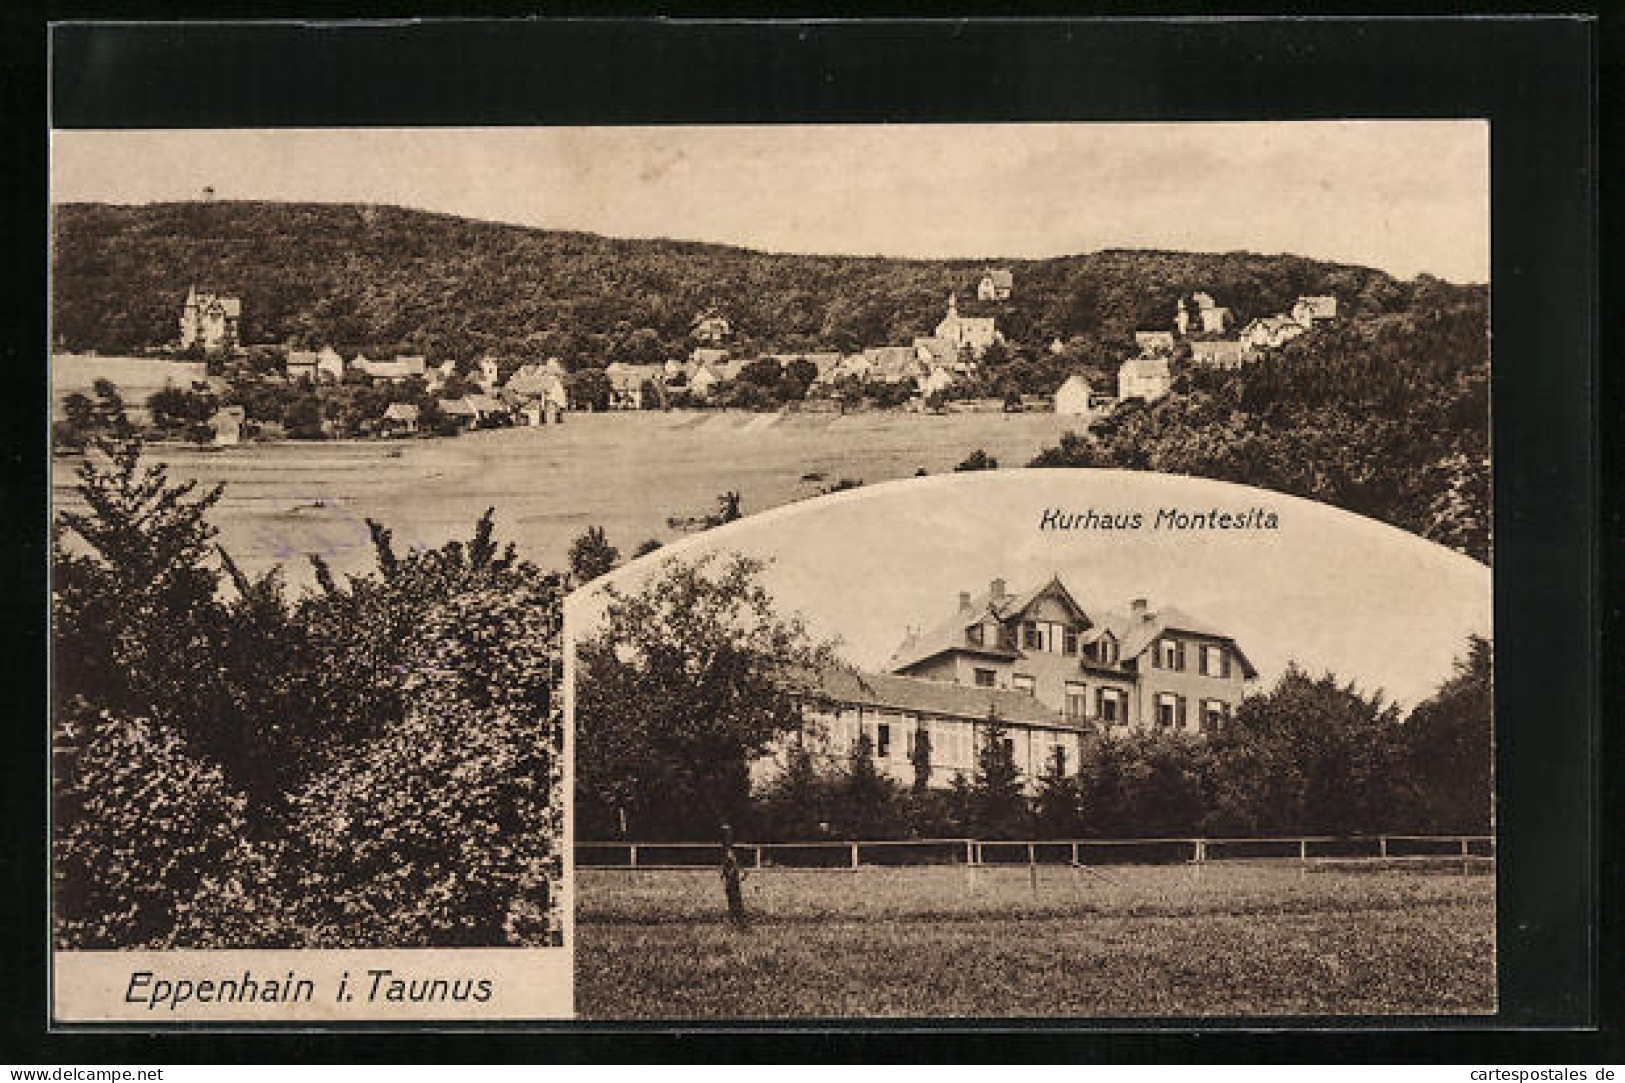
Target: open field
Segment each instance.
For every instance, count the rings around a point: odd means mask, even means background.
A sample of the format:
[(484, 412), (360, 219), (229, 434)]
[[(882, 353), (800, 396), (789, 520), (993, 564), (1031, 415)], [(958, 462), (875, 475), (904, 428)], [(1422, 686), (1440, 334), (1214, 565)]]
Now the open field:
[(1181, 868), (1039, 869), (1036, 894), (1026, 869), (865, 869), (858, 872), (765, 871), (748, 876), (744, 891), (757, 924), (746, 934), (725, 925), (720, 884), (714, 871), (634, 873), (586, 869), (577, 871), (577, 1004), (583, 1017), (659, 1019), (949, 1016), (1057, 1017), (1488, 1013), (1495, 1008), (1494, 877), (1415, 869), (1299, 869), (1289, 863)]
[[(284, 560), (296, 582), (310, 579), (300, 554), (320, 551), (340, 573), (367, 567), (372, 555), (363, 519), (370, 516), (393, 528), (398, 545), (437, 545), (452, 536), (467, 536), (481, 511), (495, 505), (499, 536), (516, 541), (523, 555), (546, 567), (563, 566), (570, 541), (591, 525), (601, 525), (625, 555), (646, 538), (674, 539), (667, 517), (708, 514), (723, 490), (739, 491), (747, 515), (817, 494), (819, 488), (846, 476), (869, 483), (950, 469), (979, 447), (1007, 466), (1019, 466), (1081, 421), (1051, 414), (954, 414), (941, 416), (887, 412), (844, 415), (674, 411), (669, 413), (570, 414), (565, 425), (476, 432), (454, 439), (372, 442), (270, 443), (207, 451), (178, 447), (154, 448), (175, 477), (228, 484), (214, 517), (224, 545), (245, 568), (256, 572)], [(58, 460), (53, 473), (54, 499), (72, 501), (74, 459)]]

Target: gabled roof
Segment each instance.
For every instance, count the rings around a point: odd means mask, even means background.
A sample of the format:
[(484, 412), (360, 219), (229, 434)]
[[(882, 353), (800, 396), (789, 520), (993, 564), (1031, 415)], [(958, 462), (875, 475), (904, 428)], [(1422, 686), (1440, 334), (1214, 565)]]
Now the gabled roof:
[(1294, 306), (1295, 310), (1300, 307), (1304, 308), (1313, 318), (1336, 318), (1338, 300), (1335, 295), (1305, 295), (1298, 298)]
[(506, 389), (516, 395), (525, 396), (550, 396), (562, 391), (564, 386), (561, 377), (541, 364), (529, 363), (514, 372), (506, 384)]
[(990, 279), (993, 285), (997, 288), (1010, 289), (1013, 284), (1013, 275), (1009, 269), (990, 269), (985, 276)]
[(1046, 593), (1058, 592), (1069, 608), (1087, 624), (1094, 622), (1056, 575), (1049, 580), (1021, 594), (1004, 594), (1000, 599), (993, 599), (989, 590), (973, 596), (966, 607), (961, 608), (945, 620), (923, 633), (906, 637), (887, 662), (887, 668), (894, 671), (912, 666), (950, 650), (1008, 659), (1021, 657), (1020, 651), (994, 643), (974, 644), (967, 638), (967, 630), (990, 614), (1002, 623), (1015, 619)]
[(663, 383), (666, 375), (664, 364), (635, 365), (620, 363), (613, 363), (604, 370), (606, 377), (614, 389), (632, 391), (639, 390), (646, 381), (654, 382), (657, 386)]
[(788, 678), (795, 690), (811, 699), (984, 722), (991, 712), (1006, 723), (1033, 724), (1076, 730), (1083, 728), (1027, 693), (890, 674), (875, 674), (842, 667), (830, 667), (817, 673), (804, 673)]
[(1144, 379), (1152, 378), (1165, 379), (1170, 377), (1170, 370), (1168, 358), (1141, 356), (1127, 359), (1120, 368), (1120, 376)]
[(416, 422), (419, 418), (419, 407), (413, 404), (395, 403), (388, 406), (385, 411), (383, 417), (388, 420)]
[(1118, 638), (1121, 644), (1121, 657), (1125, 660), (1139, 657), (1165, 632), (1184, 632), (1225, 642), (1233, 648), (1247, 678), (1257, 677), (1257, 671), (1233, 637), (1202, 619), (1173, 607), (1163, 607), (1139, 617), (1110, 613), (1102, 615), (1100, 622)]
[(1080, 372), (1072, 372), (1056, 389), (1054, 394), (1058, 395), (1064, 390), (1070, 387), (1092, 394), (1092, 386), (1088, 378)]
[(1211, 339), (1191, 340), (1192, 357), (1197, 359), (1210, 360), (1228, 359), (1245, 357), (1249, 351), (1247, 343), (1239, 340)]
[(939, 362), (951, 364), (959, 362), (960, 350), (957, 344), (950, 339), (934, 336), (919, 336), (912, 341), (917, 355)]
[(864, 356), (872, 366), (870, 375), (884, 381), (899, 381), (915, 377), (919, 371), (919, 362), (915, 348), (911, 346), (881, 346), (864, 349)]

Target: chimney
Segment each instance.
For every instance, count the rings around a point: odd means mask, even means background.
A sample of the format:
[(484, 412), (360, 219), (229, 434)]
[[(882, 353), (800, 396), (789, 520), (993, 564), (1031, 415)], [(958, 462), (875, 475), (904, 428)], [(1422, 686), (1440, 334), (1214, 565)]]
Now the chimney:
[(990, 597), (992, 601), (996, 602), (1003, 599), (1006, 594), (1006, 581), (1001, 578), (996, 578), (991, 580), (990, 589)]
[(958, 608), (960, 612), (968, 611), (971, 607), (970, 600), (972, 595), (967, 591), (961, 591), (958, 595)]
[(1134, 598), (1131, 604), (1131, 609), (1134, 616), (1143, 619), (1150, 619), (1147, 602), (1146, 598)]

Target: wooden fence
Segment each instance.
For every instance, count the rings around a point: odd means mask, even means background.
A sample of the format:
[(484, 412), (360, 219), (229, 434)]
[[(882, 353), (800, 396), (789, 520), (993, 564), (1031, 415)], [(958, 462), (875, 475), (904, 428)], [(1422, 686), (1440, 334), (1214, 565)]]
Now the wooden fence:
[[(1304, 866), (1334, 862), (1459, 862), (1462, 868), (1495, 861), (1495, 839), (1487, 835), (1380, 835), (1351, 837), (1319, 836), (1256, 838), (1183, 838), (1024, 840), (931, 839), (819, 841), (787, 843), (737, 843), (734, 850), (742, 867), (750, 869), (857, 871), (862, 868), (946, 866), (995, 867), (1121, 865), (1202, 865), (1227, 862), (1289, 862)], [(715, 867), (720, 860), (720, 844), (691, 842), (577, 842), (574, 849), (577, 869), (636, 870), (677, 870)]]

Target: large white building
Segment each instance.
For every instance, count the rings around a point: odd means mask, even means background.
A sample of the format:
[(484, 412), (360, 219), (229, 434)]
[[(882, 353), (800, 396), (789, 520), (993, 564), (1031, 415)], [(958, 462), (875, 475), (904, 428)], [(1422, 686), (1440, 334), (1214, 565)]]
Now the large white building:
[[(1015, 764), (1030, 787), (1056, 762), (1067, 773), (1077, 770), (1085, 734), (1145, 729), (1205, 735), (1231, 717), (1257, 672), (1234, 639), (1221, 629), (1172, 607), (1155, 609), (1139, 598), (1122, 614), (1084, 608), (1057, 576), (1033, 588), (1014, 593), (998, 578), (982, 593), (961, 592), (950, 616), (932, 629), (907, 634), (882, 675), (838, 667), (801, 678), (797, 688), (805, 723), (796, 738), (831, 767), (846, 759), (861, 736), (867, 736), (879, 770), (900, 782), (912, 781), (922, 736), (930, 786), (949, 786), (956, 775), (973, 776), (978, 748), (994, 719), (1004, 729)], [(790, 746), (788, 741), (758, 771), (769, 774)]]

